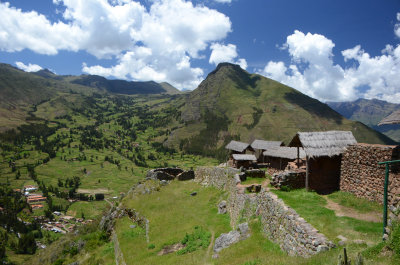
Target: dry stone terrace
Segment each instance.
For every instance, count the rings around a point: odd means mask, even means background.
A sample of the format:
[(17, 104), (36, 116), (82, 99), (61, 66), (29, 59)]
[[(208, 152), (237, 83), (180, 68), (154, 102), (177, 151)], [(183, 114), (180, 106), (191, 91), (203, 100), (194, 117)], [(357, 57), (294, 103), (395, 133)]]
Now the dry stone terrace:
[(249, 217), (253, 215), (260, 216), (263, 231), (268, 237), (272, 241), (278, 244), (286, 252), (290, 255), (296, 255), (304, 257), (309, 257), (320, 252), (335, 247), (335, 245), (298, 215), (294, 210), (284, 204), (282, 200), (278, 199), (276, 195), (268, 191), (267, 187), (263, 187), (259, 193), (252, 193), (248, 194), (241, 191), (240, 179), (238, 170), (226, 167), (199, 167), (195, 172), (195, 180), (201, 184), (207, 186), (213, 186), (217, 188), (227, 190), (230, 194), (227, 208), (231, 218), (231, 226), (235, 229), (241, 217)]

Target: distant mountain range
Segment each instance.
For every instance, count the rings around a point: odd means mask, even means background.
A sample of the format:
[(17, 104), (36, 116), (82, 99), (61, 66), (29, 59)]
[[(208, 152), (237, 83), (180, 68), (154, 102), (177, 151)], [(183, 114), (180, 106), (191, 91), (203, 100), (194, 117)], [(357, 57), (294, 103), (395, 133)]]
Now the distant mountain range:
[(73, 109), (86, 108), (82, 95), (90, 96), (97, 94), (113, 96), (143, 95), (143, 101), (147, 100), (147, 95), (162, 95), (163, 99), (170, 98), (164, 103), (158, 103), (157, 108), (161, 109), (170, 106), (174, 108), (174, 122), (166, 127), (169, 133), (163, 141), (164, 145), (189, 152), (213, 156), (225, 156), (224, 145), (233, 139), (249, 142), (257, 138), (289, 142), (297, 131), (351, 130), (359, 142), (393, 144), (393, 140), (360, 122), (348, 120), (325, 104), (285, 85), (257, 74), (250, 74), (236, 65), (222, 62), (194, 91), (182, 93), (167, 83), (145, 82), (132, 82), (120, 80), (111, 80), (95, 75), (65, 76), (57, 75), (48, 70), (42, 70), (35, 73), (28, 73), (5, 64), (0, 64), (0, 132), (40, 118), (48, 121), (67, 114)]
[[(137, 94), (143, 95), (154, 94), (180, 94), (180, 91), (168, 83), (157, 83), (152, 81), (146, 82), (137, 82), (121, 80), (109, 80), (103, 77), (93, 75), (67, 76), (57, 75), (46, 69), (31, 73), (26, 72), (7, 64), (0, 64), (0, 132), (10, 128), (15, 128), (26, 122), (26, 119), (30, 116), (29, 112), (33, 111), (33, 106), (37, 105), (45, 101), (69, 94), (76, 94), (91, 95), (94, 93), (104, 93), (130, 95)], [(63, 108), (62, 104), (58, 106)], [(58, 99), (58, 103), (62, 102)]]
[(393, 112), (400, 109), (400, 104), (396, 104), (376, 99), (369, 100), (367, 99), (359, 99), (352, 102), (328, 102), (327, 104), (333, 109), (345, 117), (349, 119), (362, 122), (368, 126), (386, 135), (396, 141), (400, 143), (400, 125), (391, 125), (377, 126), (380, 120), (389, 115)]

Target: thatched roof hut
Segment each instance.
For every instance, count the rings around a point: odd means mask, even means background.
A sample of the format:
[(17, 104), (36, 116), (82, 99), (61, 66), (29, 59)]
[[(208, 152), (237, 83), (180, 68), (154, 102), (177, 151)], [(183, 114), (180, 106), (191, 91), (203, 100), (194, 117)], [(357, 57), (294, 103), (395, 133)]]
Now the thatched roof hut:
[(252, 166), (257, 160), (257, 158), (252, 154), (234, 154), (232, 155), (233, 161), (233, 166), (237, 168), (243, 167), (244, 168), (248, 168)]
[[(281, 158), (290, 159), (292, 160), (297, 159), (297, 148), (295, 147), (279, 147), (277, 148), (268, 150), (263, 152), (264, 157), (265, 156)], [(300, 156), (299, 154), (299, 158), (304, 158), (307, 156), (306, 155), (303, 148), (300, 148), (299, 150)]]
[(256, 157), (254, 155), (250, 154), (234, 154), (232, 155), (234, 160), (239, 161), (257, 161)]
[(249, 146), (249, 144), (247, 143), (240, 142), (232, 140), (229, 144), (224, 147), (227, 149), (236, 152), (241, 153), (245, 152), (245, 151)]
[(327, 131), (325, 132), (298, 132), (289, 144), (290, 147), (303, 147), (306, 155), (306, 189), (310, 188), (317, 191), (326, 192), (337, 190), (339, 189), (340, 176), (340, 172), (342, 156), (348, 146), (354, 144), (358, 144), (351, 131)]
[(251, 147), (254, 149), (263, 150), (267, 150), (273, 148), (278, 148), (276, 147), (282, 146), (283, 143), (280, 141), (268, 141), (255, 139), (251, 144)]
[(394, 112), (393, 113), (381, 120), (378, 124), (379, 126), (384, 125), (396, 124), (400, 124), (400, 110)]
[(311, 158), (316, 157), (320, 157), (324, 156), (331, 157), (342, 154), (345, 151), (346, 147), (353, 144), (357, 144), (357, 142), (353, 135), (351, 131), (326, 131), (324, 132), (298, 132), (292, 140), (288, 146), (291, 147), (303, 147), (305, 152), (307, 156)]

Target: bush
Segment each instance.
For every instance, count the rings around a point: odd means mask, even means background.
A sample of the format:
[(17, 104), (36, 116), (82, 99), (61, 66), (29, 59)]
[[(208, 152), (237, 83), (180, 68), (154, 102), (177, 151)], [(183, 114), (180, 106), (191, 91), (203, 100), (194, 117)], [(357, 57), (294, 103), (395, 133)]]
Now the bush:
[(153, 244), (149, 244), (148, 247), (148, 249), (154, 249), (155, 247), (155, 245)]
[(104, 200), (104, 194), (100, 193), (96, 193), (98, 194), (95, 194), (95, 198), (97, 201), (102, 200)]
[(190, 234), (186, 234), (184, 238), (181, 242), (185, 247), (177, 252), (178, 256), (183, 254), (188, 253), (195, 251), (200, 247), (204, 249), (205, 248), (210, 244), (211, 234), (210, 232), (203, 230), (203, 228), (197, 226), (194, 228), (194, 232)]

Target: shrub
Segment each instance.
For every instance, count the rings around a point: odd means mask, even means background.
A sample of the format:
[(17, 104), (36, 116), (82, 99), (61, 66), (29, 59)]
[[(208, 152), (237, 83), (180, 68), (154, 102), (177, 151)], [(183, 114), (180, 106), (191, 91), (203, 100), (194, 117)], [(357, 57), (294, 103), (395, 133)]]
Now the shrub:
[(196, 226), (194, 229), (194, 232), (190, 234), (186, 234), (184, 238), (184, 239), (180, 242), (186, 246), (182, 249), (177, 252), (178, 256), (183, 254), (188, 253), (195, 251), (200, 247), (204, 249), (205, 248), (210, 244), (211, 234), (210, 232), (206, 231), (201, 227)]
[(154, 249), (155, 247), (155, 245), (153, 244), (149, 244), (148, 247), (148, 249)]

